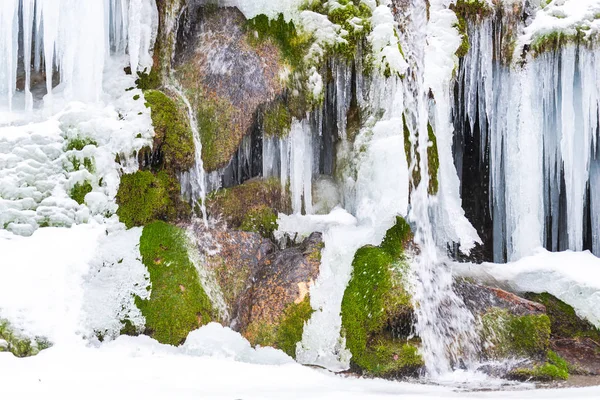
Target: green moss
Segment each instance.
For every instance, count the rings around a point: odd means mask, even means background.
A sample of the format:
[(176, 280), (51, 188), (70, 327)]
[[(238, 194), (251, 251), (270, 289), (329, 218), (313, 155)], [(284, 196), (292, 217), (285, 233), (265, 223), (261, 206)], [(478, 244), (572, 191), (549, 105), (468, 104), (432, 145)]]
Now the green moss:
[(486, 313), (482, 318), (483, 330), (483, 338), (489, 346), (487, 350), (488, 355), (494, 358), (504, 358), (510, 356), (517, 356), (539, 358), (544, 356), (549, 348), (550, 334), (550, 320), (546, 314), (534, 315), (516, 316), (512, 315), (506, 310), (497, 308), (493, 308)]
[(155, 131), (155, 147), (161, 156), (161, 164), (158, 168), (165, 168), (178, 171), (186, 171), (193, 167), (195, 159), (195, 149), (192, 130), (189, 125), (189, 121), (187, 115), (178, 105), (175, 101), (162, 92), (154, 90), (145, 92), (146, 106), (151, 108), (151, 115), (153, 124)]
[(249, 43), (256, 46), (267, 40), (273, 41), (279, 48), (283, 57), (292, 67), (301, 64), (308, 48), (310, 44), (310, 39), (305, 35), (300, 35), (292, 21), (287, 22), (282, 13), (275, 19), (270, 19), (267, 15), (261, 14), (247, 21), (246, 25)]
[(275, 342), (277, 347), (295, 359), (296, 351), (296, 344), (302, 340), (303, 331), (305, 324), (310, 318), (313, 312), (314, 312), (310, 304), (310, 299), (308, 295), (301, 303), (293, 303), (287, 306), (283, 313), (282, 317), (277, 328)]
[[(347, 347), (352, 352), (352, 362), (363, 370), (374, 374), (391, 373), (390, 359), (377, 357), (385, 352), (381, 344), (383, 332), (390, 319), (406, 310), (412, 310), (410, 294), (403, 288), (403, 276), (407, 267), (403, 250), (411, 235), (409, 226), (402, 218), (398, 218), (396, 226), (389, 229), (380, 247), (366, 246), (357, 251), (354, 258), (352, 276), (344, 294), (341, 311), (342, 325)], [(387, 340), (386, 345), (393, 354), (400, 351)], [(405, 347), (402, 354), (408, 351)]]
[(178, 227), (162, 222), (154, 222), (144, 228), (140, 242), (140, 251), (144, 265), (148, 268), (152, 284), (151, 295), (147, 301), (136, 297), (136, 304), (146, 319), (146, 332), (161, 343), (176, 345), (183, 343), (190, 332), (212, 321), (215, 315), (211, 303), (200, 282), (197, 270), (190, 260), (188, 254), (188, 241), (184, 231)]
[(428, 137), (430, 144), (427, 151), (428, 157), (428, 168), (430, 177), (429, 182), (428, 192), (432, 195), (437, 194), (439, 187), (438, 177), (439, 163), (439, 157), (438, 152), (437, 141), (436, 136), (430, 123), (428, 123)]
[(465, 18), (468, 20), (477, 21), (482, 19), (490, 15), (493, 11), (491, 7), (487, 4), (485, 0), (458, 0), (455, 6), (453, 6), (455, 12), (459, 18)]
[(149, 171), (139, 171), (133, 174), (126, 174), (121, 177), (121, 183), (116, 197), (116, 201), (119, 207), (117, 213), (121, 221), (129, 228), (136, 226), (143, 226), (153, 221), (166, 218), (169, 206), (171, 205), (168, 192), (161, 181)]
[(83, 205), (85, 201), (85, 196), (93, 190), (93, 189), (90, 183), (86, 181), (82, 184), (77, 182), (73, 187), (70, 192), (70, 197), (78, 203)]
[[(290, 200), (288, 195), (282, 192), (281, 183), (276, 179), (266, 179), (268, 180), (255, 179), (234, 187), (217, 191), (210, 194), (207, 198), (207, 208), (209, 213), (215, 217), (221, 216), (228, 224), (232, 228), (239, 228), (243, 225), (247, 228), (254, 226), (257, 227), (264, 223), (264, 228), (269, 231), (272, 226), (273, 216), (266, 211), (266, 207), (270, 209), (275, 216), (278, 212), (286, 212), (290, 210)], [(256, 226), (252, 222), (252, 214), (254, 213), (254, 218), (259, 217)]]
[(456, 52), (456, 56), (460, 58), (465, 57), (470, 49), (470, 42), (468, 34), (468, 27), (467, 22), (464, 15), (457, 14), (458, 21), (455, 26), (462, 37), (461, 45)]
[(263, 122), (263, 132), (266, 137), (286, 137), (289, 133), (292, 122), (292, 116), (283, 102), (276, 102), (273, 106), (267, 109), (264, 115)]
[(277, 230), (278, 226), (277, 220), (278, 216), (270, 207), (263, 205), (251, 210), (247, 213), (242, 222), (240, 228), (243, 231), (259, 233), (264, 237), (269, 238), (273, 237), (273, 233)]
[(535, 58), (536, 57), (546, 52), (556, 51), (557, 50), (569, 43), (577, 42), (583, 39), (585, 35), (584, 31), (578, 28), (575, 34), (570, 34), (559, 31), (554, 31), (547, 34), (539, 35), (536, 36), (530, 45), (530, 50)]
[[(427, 150), (429, 179), (428, 192), (431, 196), (437, 194), (439, 187), (438, 175), (439, 167), (439, 157), (436, 136), (430, 123), (428, 121), (428, 139), (430, 144)], [(409, 166), (411, 165), (413, 155), (416, 157), (415, 164), (412, 174), (412, 183), (416, 188), (421, 183), (421, 174), (419, 169), (420, 155), (416, 147), (413, 147), (410, 138), (411, 134), (404, 113), (403, 115), (403, 128), (405, 152)]]
[(222, 98), (214, 97), (207, 98), (200, 91), (195, 94), (196, 111), (198, 126), (200, 132), (202, 145), (202, 157), (205, 169), (210, 172), (226, 166), (239, 146), (240, 136), (236, 133), (240, 128), (235, 123), (233, 115), (234, 115), (230, 102)]
[(569, 364), (562, 358), (552, 351), (548, 351), (547, 356), (547, 362), (539, 365), (537, 365), (530, 369), (518, 369), (510, 373), (510, 377), (514, 379), (525, 380), (547, 381), (560, 380), (567, 380), (569, 377)]
[(135, 82), (138, 88), (144, 91), (149, 90), (158, 89), (161, 85), (161, 80), (160, 75), (157, 68), (152, 68), (148, 74), (146, 69), (142, 72), (137, 72), (138, 78)]
[(562, 338), (590, 338), (600, 343), (600, 331), (593, 325), (589, 322), (578, 317), (573, 307), (565, 303), (548, 293), (537, 294), (529, 293), (524, 296), (530, 300), (543, 304), (546, 308), (549, 317), (551, 322), (551, 331), (553, 337)]
[(424, 366), (424, 362), (416, 345), (412, 343), (408, 342), (390, 339), (376, 339), (371, 345), (365, 356), (366, 363), (368, 366), (368, 374), (381, 377), (400, 377), (409, 375), (413, 375)]
[(69, 139), (66, 144), (65, 151), (70, 151), (74, 150), (79, 151), (83, 150), (86, 146), (91, 145), (96, 146), (98, 145), (96, 141), (90, 138), (78, 136), (77, 137)]
[(268, 346), (280, 349), (291, 357), (296, 358), (296, 344), (301, 341), (304, 327), (314, 311), (310, 304), (310, 297), (306, 296), (301, 302), (287, 305), (278, 321), (273, 322), (261, 321), (252, 321), (243, 334), (253, 345)]

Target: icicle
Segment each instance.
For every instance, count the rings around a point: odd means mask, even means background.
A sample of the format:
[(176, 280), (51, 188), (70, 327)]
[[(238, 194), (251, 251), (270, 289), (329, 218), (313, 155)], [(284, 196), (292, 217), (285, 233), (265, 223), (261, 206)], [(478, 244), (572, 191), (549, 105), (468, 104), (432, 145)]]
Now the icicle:
[[(301, 121), (294, 120), (291, 128), (288, 142), (289, 152), (289, 170), (286, 168), (289, 173), (290, 191), (292, 202), (292, 209), (294, 213), (301, 214), (304, 209), (306, 214), (312, 214), (312, 133), (308, 121)], [(284, 169), (282, 166), (282, 174)]]
[(19, 0), (5, 0), (0, 9), (0, 52), (3, 56), (3, 60), (0, 64), (0, 94), (5, 94), (9, 110), (12, 110), (13, 98), (16, 88), (17, 63), (18, 59), (18, 16)]

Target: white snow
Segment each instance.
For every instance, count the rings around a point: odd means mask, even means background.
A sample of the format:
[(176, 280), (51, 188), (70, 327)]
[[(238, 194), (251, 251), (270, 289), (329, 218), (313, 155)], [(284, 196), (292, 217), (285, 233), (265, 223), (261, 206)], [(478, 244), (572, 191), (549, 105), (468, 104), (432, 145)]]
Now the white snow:
[(535, 251), (533, 255), (523, 258), (518, 261), (505, 264), (499, 264), (485, 263), (481, 265), (455, 264), (454, 268), (457, 274), (479, 278), (494, 284), (505, 285), (510, 290), (522, 293), (531, 292), (538, 293), (547, 292), (572, 306), (580, 317), (585, 318), (600, 328), (600, 264), (600, 259), (588, 252), (578, 252), (568, 251), (557, 253), (550, 252), (541, 248)]
[(577, 29), (581, 29), (587, 37), (597, 33), (600, 28), (600, 1), (596, 0), (553, 0), (546, 5), (542, 2), (541, 8), (537, 11), (530, 24), (524, 29), (524, 33), (519, 39), (519, 47), (532, 42), (538, 37), (554, 32), (561, 32), (571, 36), (576, 33)]

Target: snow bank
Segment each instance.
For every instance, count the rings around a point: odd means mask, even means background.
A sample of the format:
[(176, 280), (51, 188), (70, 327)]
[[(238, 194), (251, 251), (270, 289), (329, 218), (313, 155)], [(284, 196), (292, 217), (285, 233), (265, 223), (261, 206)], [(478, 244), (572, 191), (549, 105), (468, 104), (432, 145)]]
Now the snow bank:
[(0, 266), (0, 316), (28, 336), (44, 336), (54, 343), (72, 343), (81, 340), (77, 334), (82, 328), (82, 311), (81, 306), (84, 295), (83, 279), (89, 268), (89, 262), (95, 254), (99, 237), (105, 232), (102, 226), (89, 224), (76, 226), (70, 229), (62, 228), (46, 228), (38, 230), (30, 238), (22, 237), (0, 230), (0, 252), (2, 259)]
[(30, 399), (48, 398), (73, 399), (106, 399), (141, 398), (149, 400), (158, 399), (254, 399), (371, 400), (404, 398), (419, 400), (450, 399), (597, 399), (598, 388), (554, 390), (494, 392), (457, 392), (448, 387), (338, 376), (322, 370), (305, 367), (295, 363), (280, 365), (260, 365), (243, 363), (231, 359), (200, 357), (186, 354), (176, 347), (161, 345), (147, 337), (123, 337), (99, 348), (82, 347), (67, 351), (51, 348), (32, 358), (18, 359), (7, 353), (0, 353), (0, 394), (1, 398)]
[(600, 259), (587, 252), (577, 252), (567, 251), (559, 253), (553, 253), (543, 249), (538, 249), (533, 255), (508, 264), (499, 264), (485, 263), (481, 265), (465, 264), (455, 264), (455, 270), (458, 274), (477, 278), (507, 287), (511, 291), (520, 292), (549, 293), (572, 306), (580, 317), (585, 318), (600, 328)]

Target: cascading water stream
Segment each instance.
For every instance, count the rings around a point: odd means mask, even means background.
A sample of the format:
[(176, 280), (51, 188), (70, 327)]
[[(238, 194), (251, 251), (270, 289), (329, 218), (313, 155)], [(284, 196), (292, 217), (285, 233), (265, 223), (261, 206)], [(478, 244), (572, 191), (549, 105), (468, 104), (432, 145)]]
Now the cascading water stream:
[(420, 337), (422, 344), (421, 350), (428, 373), (434, 379), (451, 372), (455, 368), (472, 368), (478, 353), (477, 344), (479, 340), (474, 317), (453, 290), (453, 277), (450, 267), (442, 259), (438, 252), (434, 238), (430, 213), (432, 202), (429, 192), (429, 180), (428, 150), (431, 145), (428, 134), (428, 123), (429, 119), (427, 89), (424, 82), (425, 53), (427, 34), (427, 13), (425, 3), (419, 0), (413, 0), (409, 16), (410, 20), (406, 43), (408, 47), (405, 51), (410, 66), (409, 73), (412, 79), (407, 80), (405, 106), (410, 136), (412, 162), (408, 171), (418, 171), (421, 180), (417, 186), (413, 180), (409, 215), (409, 219), (415, 228), (415, 241), (420, 249), (412, 261), (411, 266), (414, 277), (413, 300), (416, 317), (416, 334)]
[(198, 204), (200, 208), (204, 225), (208, 228), (208, 223), (206, 207), (206, 174), (202, 158), (202, 146), (201, 137), (193, 107), (185, 94), (178, 84), (175, 78), (171, 77), (173, 83), (166, 86), (167, 89), (176, 93), (183, 102), (186, 108), (190, 126), (193, 134), (193, 138), (195, 149), (195, 163), (191, 170), (183, 174), (182, 178), (182, 186), (189, 185), (191, 192), (191, 196), (192, 204)]

